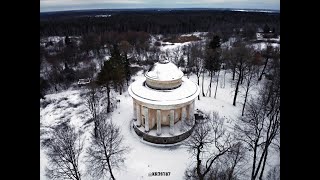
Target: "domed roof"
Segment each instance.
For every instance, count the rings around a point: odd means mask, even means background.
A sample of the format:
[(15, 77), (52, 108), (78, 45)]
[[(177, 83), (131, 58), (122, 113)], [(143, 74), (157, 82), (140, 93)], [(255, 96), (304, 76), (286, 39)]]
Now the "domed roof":
[[(169, 106), (166, 108), (172, 108), (170, 105), (174, 106), (192, 101), (199, 95), (200, 91), (200, 90), (199, 86), (190, 80), (183, 76), (181, 85), (177, 88), (172, 89), (168, 90), (155, 90), (146, 86), (145, 81), (144, 79), (139, 79), (131, 84), (128, 89), (130, 96), (139, 101), (151, 105)], [(162, 109), (164, 108), (166, 107), (162, 107)]]
[(184, 74), (183, 73), (176, 65), (166, 60), (167, 61), (163, 61), (155, 63), (151, 70), (146, 73), (145, 75), (147, 79), (149, 79), (159, 81), (171, 81), (175, 80), (180, 79), (182, 78)]

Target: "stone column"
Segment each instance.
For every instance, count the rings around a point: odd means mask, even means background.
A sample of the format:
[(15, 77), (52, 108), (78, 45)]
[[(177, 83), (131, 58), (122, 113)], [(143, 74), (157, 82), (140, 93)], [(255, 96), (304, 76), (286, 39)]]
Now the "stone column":
[(149, 132), (149, 117), (148, 108), (147, 107), (143, 107), (145, 119), (145, 132)]
[(137, 123), (136, 122), (138, 128), (139, 127), (141, 126), (141, 113), (140, 106), (137, 102), (136, 105), (136, 109)]
[(157, 110), (157, 135), (161, 135), (161, 111), (159, 110)]
[(133, 118), (136, 122), (137, 118), (137, 110), (135, 101), (133, 99)]
[(182, 115), (181, 119), (183, 124), (185, 124), (187, 119), (186, 120), (187, 117), (187, 113), (185, 105), (183, 108), (182, 106)]
[(174, 135), (174, 110), (170, 110), (170, 128), (169, 133), (172, 135)]

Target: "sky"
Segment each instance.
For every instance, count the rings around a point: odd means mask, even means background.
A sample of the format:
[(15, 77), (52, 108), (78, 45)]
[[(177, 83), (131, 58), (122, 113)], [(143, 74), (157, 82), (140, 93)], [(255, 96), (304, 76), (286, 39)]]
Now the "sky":
[(230, 8), (253, 9), (265, 9), (280, 10), (280, 0), (173, 0), (111, 0), (40, 0), (40, 12), (57, 11), (71, 10), (92, 9), (115, 9), (146, 8)]

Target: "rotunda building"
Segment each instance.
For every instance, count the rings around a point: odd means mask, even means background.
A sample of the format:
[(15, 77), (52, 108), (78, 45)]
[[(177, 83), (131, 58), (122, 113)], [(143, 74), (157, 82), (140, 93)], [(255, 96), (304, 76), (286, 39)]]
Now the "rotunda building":
[(145, 73), (145, 79), (134, 81), (129, 87), (128, 91), (133, 100), (133, 127), (135, 132), (145, 140), (152, 143), (163, 144), (172, 144), (183, 140), (190, 136), (191, 133), (195, 124), (195, 118), (194, 114), (195, 108), (195, 100), (200, 92), (199, 86), (187, 78), (185, 78), (183, 72), (174, 64), (166, 60), (155, 63), (149, 71)]

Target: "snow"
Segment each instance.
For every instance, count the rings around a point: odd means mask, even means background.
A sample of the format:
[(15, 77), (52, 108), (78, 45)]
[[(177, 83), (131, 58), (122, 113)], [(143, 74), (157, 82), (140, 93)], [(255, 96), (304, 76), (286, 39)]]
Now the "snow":
[[(198, 41), (187, 42), (181, 43), (175, 43), (159, 41), (162, 45), (161, 44), (160, 49), (162, 52), (166, 52), (169, 51), (169, 56), (173, 56), (174, 53), (180, 48), (180, 49), (185, 46), (187, 46), (193, 43), (200, 43), (205, 41), (205, 38), (201, 37), (204, 36), (208, 33), (206, 32), (192, 32), (194, 33), (183, 34), (180, 36), (191, 36), (193, 35), (198, 37), (202, 39)], [(162, 38), (162, 35), (156, 35), (157, 38)]]
[(160, 50), (164, 52), (168, 50), (173, 50), (183, 46), (186, 46), (191, 44), (191, 42), (178, 43), (174, 43), (162, 42), (163, 43), (161, 44), (166, 46), (162, 46), (161, 45)]
[(251, 45), (255, 48), (253, 49), (260, 50), (266, 49), (268, 44), (272, 46), (274, 48), (280, 48), (280, 44), (278, 43), (269, 43), (261, 42), (259, 43), (255, 43)]
[(276, 41), (280, 42), (280, 35), (276, 38), (263, 38), (263, 33), (256, 33), (257, 40), (260, 40), (269, 41), (267, 40), (272, 41)]
[[(47, 100), (43, 100), (41, 101), (52, 102), (49, 104), (44, 108), (40, 108), (40, 121), (43, 125), (44, 126), (49, 126), (51, 127), (57, 125), (62, 122), (66, 121), (70, 121), (70, 123), (78, 128), (82, 126), (89, 118), (89, 113), (84, 103), (84, 100), (80, 97), (81, 91), (77, 90), (72, 90), (68, 91), (65, 91), (60, 93), (48, 95), (45, 96)], [(80, 122), (78, 118), (80, 118)]]
[(192, 32), (194, 33), (184, 34), (180, 36), (193, 36), (191, 35), (199, 37), (207, 35), (208, 32)]
[(111, 15), (107, 15), (109, 14), (105, 15), (97, 15), (94, 17), (111, 17)]
[[(121, 128), (121, 133), (124, 138), (123, 145), (130, 147), (130, 151), (126, 156), (125, 165), (113, 173), (118, 180), (135, 179), (155, 179), (183, 180), (185, 169), (196, 164), (187, 150), (181, 143), (173, 146), (167, 146), (155, 145), (142, 140), (139, 136), (136, 135), (132, 127), (132, 120), (133, 114), (132, 99), (127, 90), (121, 95), (112, 92), (113, 96), (121, 101), (110, 115), (110, 119)], [(87, 124), (86, 123), (90, 118), (90, 114), (85, 105), (84, 98), (85, 89), (80, 89), (74, 90), (70, 89), (59, 93), (46, 95), (44, 100), (40, 100), (40, 129), (42, 133), (41, 138), (45, 137), (48, 127), (53, 127), (67, 121), (78, 130), (85, 132), (82, 136), (85, 140), (85, 147), (89, 147), (90, 133), (94, 126), (92, 122)], [(232, 75), (229, 71), (225, 76), (225, 85), (223, 88), (224, 80), (224, 71), (220, 72), (218, 89), (216, 99), (214, 97), (216, 76), (213, 77), (212, 88), (212, 97), (208, 96), (207, 91), (210, 78), (207, 73), (205, 74), (204, 85), (204, 91), (207, 96), (203, 98), (201, 92), (199, 101), (196, 97), (195, 108), (205, 113), (210, 113), (213, 111), (217, 111), (221, 117), (225, 117), (225, 124), (228, 130), (232, 131), (237, 118), (241, 115), (241, 110), (244, 99), (244, 91), (241, 87), (237, 100), (237, 106), (232, 105), (235, 86), (231, 83)], [(48, 165), (48, 160), (42, 147), (40, 147), (40, 180), (46, 180), (44, 168)], [(279, 152), (275, 152), (271, 151), (269, 154), (265, 174), (267, 174), (267, 170), (274, 165), (279, 164)], [(163, 51), (169, 50), (169, 58), (174, 56), (175, 50), (191, 42), (186, 43), (176, 43), (173, 45), (169, 45), (159, 48)], [(161, 172), (171, 172), (170, 176), (155, 176), (151, 177), (147, 175), (152, 171)], [(145, 81), (145, 76), (141, 70), (133, 78), (137, 83)], [(193, 73), (188, 79), (184, 77), (182, 80), (197, 83), (197, 78)], [(84, 158), (85, 152), (81, 156), (80, 166), (81, 170), (85, 170)], [(255, 95), (260, 85), (255, 85), (251, 91), (251, 95)], [(180, 92), (170, 96), (176, 98), (186, 92)], [(155, 95), (153, 95), (142, 92), (146, 96), (153, 99)], [(157, 98), (168, 99), (167, 95), (160, 96)], [(260, 48), (265, 47), (265, 43), (261, 43)], [(84, 176), (82, 179), (86, 180), (91, 178)], [(200, 87), (202, 82), (202, 78), (200, 78)], [(167, 128), (161, 127), (163, 131)], [(250, 166), (250, 162), (246, 165)]]
[(223, 48), (230, 48), (235, 41), (236, 43), (236, 38), (234, 37), (230, 37), (228, 40), (228, 41), (222, 43), (221, 46)]
[[(124, 144), (130, 147), (130, 152), (126, 155), (125, 166), (118, 170), (115, 170), (115, 175), (119, 180), (134, 179), (162, 179), (165, 177), (149, 177), (148, 173), (155, 171), (160, 171), (171, 172), (170, 176), (164, 178), (175, 180), (183, 179), (185, 169), (191, 166), (193, 162), (189, 154), (184, 146), (180, 144), (169, 147), (161, 147), (142, 142), (141, 138), (136, 135), (132, 127), (133, 108), (132, 107), (132, 100), (127, 91), (120, 96), (115, 97), (120, 100), (118, 107), (111, 115), (112, 121), (121, 127), (121, 132), (124, 138)], [(89, 133), (93, 126), (93, 123), (85, 125), (85, 122), (91, 117), (88, 112), (81, 97), (83, 90), (68, 90), (61, 93), (46, 95), (46, 101), (52, 102), (45, 107), (40, 109), (41, 123), (41, 127), (49, 126), (53, 126), (63, 122), (67, 119), (70, 119), (70, 123), (78, 129), (85, 132), (86, 145), (88, 147)], [(223, 88), (219, 85), (216, 99), (213, 98), (215, 88), (212, 88), (212, 97), (201, 97), (199, 101), (196, 97), (195, 108), (207, 113), (214, 111), (218, 111), (219, 115), (226, 118), (225, 123), (231, 130), (236, 118), (240, 115), (243, 99), (243, 91), (240, 91), (236, 107), (232, 105), (234, 85), (229, 82), (231, 78), (232, 73), (227, 73), (226, 78), (225, 87)], [(48, 162), (42, 148), (40, 150), (40, 178), (44, 180), (44, 168)], [(270, 153), (269, 162), (270, 166), (279, 162), (278, 153)], [(141, 70), (134, 78), (138, 81), (145, 79)], [(209, 78), (206, 73), (205, 78), (204, 87), (206, 93), (209, 82)], [(195, 83), (197, 82), (196, 75), (191, 75), (190, 80)], [(219, 84), (223, 84), (223, 71), (220, 75)], [(69, 104), (79, 104), (74, 108)], [(255, 93), (257, 89), (253, 89), (253, 93)], [(212, 87), (215, 87), (215, 83), (213, 83)], [(65, 119), (60, 117), (65, 115)], [(81, 168), (84, 169), (83, 162)]]
[[(279, 36), (276, 38), (263, 38), (261, 34), (262, 33), (257, 33), (257, 40), (262, 41), (257, 43), (252, 43), (251, 46), (252, 46), (257, 50), (261, 50), (266, 49), (267, 45), (270, 45), (275, 48), (276, 47), (280, 47), (280, 36)], [(230, 48), (235, 41), (236, 43), (236, 38), (234, 37), (230, 37), (228, 41), (222, 43), (221, 46), (223, 48)]]
[(247, 9), (236, 9), (231, 11), (245, 12), (259, 12), (270, 13), (274, 13), (278, 11), (274, 10), (261, 10)]
[(159, 62), (155, 63), (151, 71), (147, 72), (147, 77), (153, 79), (161, 81), (167, 81), (179, 79), (183, 76), (183, 72), (179, 69), (178, 70), (177, 66), (170, 62), (168, 63), (157, 63)]

